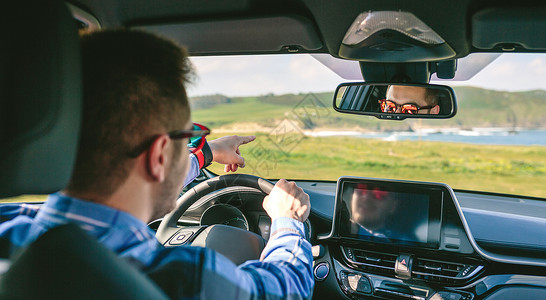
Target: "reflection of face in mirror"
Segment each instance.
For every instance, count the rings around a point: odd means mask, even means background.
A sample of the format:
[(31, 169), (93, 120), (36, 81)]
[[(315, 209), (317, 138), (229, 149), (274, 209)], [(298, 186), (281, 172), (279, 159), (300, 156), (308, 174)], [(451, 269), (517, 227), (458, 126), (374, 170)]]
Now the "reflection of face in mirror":
[(387, 88), (386, 99), (379, 100), (382, 112), (390, 113), (413, 114), (438, 114), (440, 110), (438, 103), (438, 90), (433, 88), (427, 88), (415, 86), (391, 85)]
[(351, 218), (357, 227), (353, 229), (358, 234), (365, 234), (380, 237), (389, 237), (385, 227), (388, 220), (396, 211), (397, 207), (397, 203), (389, 192), (381, 190), (377, 188), (370, 188), (365, 184), (358, 184), (354, 189), (351, 200)]

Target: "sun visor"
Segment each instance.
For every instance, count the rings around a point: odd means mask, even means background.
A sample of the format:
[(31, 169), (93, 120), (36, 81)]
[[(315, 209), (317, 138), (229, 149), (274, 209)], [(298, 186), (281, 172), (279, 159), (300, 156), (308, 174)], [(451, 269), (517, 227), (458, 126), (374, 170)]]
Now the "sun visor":
[(503, 7), (501, 8), (492, 8), (480, 11), (473, 15), (472, 20), (472, 45), (478, 49), (504, 51), (532, 50), (546, 50), (546, 39), (541, 38), (546, 35), (546, 7), (540, 8), (535, 7), (529, 8)]
[(222, 54), (255, 53), (285, 53), (308, 52), (321, 49), (323, 45), (313, 23), (308, 19), (300, 16), (288, 17), (273, 17), (255, 18), (240, 20), (222, 20), (206, 22), (183, 23), (137, 26), (133, 28), (147, 31), (176, 40), (182, 45), (187, 47), (191, 55)]

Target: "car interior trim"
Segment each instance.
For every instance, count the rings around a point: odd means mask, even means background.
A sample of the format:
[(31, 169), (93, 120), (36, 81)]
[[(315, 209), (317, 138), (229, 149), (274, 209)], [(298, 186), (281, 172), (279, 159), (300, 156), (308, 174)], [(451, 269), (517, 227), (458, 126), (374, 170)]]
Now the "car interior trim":
[[(234, 54), (242, 52), (273, 53), (313, 52), (321, 49), (323, 45), (313, 23), (307, 18), (300, 16), (270, 16), (266, 17), (231, 20), (231, 19), (183, 23), (139, 25), (132, 27), (154, 33), (160, 33), (177, 41), (182, 45), (186, 45), (191, 55), (205, 55)], [(249, 34), (257, 37), (253, 40), (246, 39)]]
[(472, 246), (477, 253), (484, 258), (493, 261), (504, 263), (514, 264), (531, 265), (546, 266), (546, 259), (539, 259), (516, 257), (492, 253), (483, 249), (478, 245), (469, 228), (468, 224), (460, 206), (457, 200), (457, 198), (452, 188), (445, 184), (441, 184), (447, 188), (451, 196), (454, 201), (455, 207), (462, 223), (464, 229)]
[(84, 28), (82, 28), (83, 30), (88, 31), (94, 31), (99, 30), (101, 29), (101, 25), (98, 19), (90, 13), (78, 7), (73, 4), (65, 2), (65, 3), (69, 9), (74, 19), (75, 19), (82, 24)]

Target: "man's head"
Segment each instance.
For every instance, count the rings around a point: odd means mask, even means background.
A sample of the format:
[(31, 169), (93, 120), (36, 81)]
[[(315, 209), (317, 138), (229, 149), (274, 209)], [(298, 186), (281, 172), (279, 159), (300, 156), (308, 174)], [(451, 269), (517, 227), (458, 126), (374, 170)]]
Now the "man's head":
[[(101, 201), (115, 193), (127, 180), (135, 170), (138, 162), (142, 161), (146, 164), (142, 176), (150, 176), (164, 186), (157, 194), (157, 198), (175, 197), (183, 181), (187, 167), (187, 151), (185, 146), (186, 140), (170, 140), (166, 134), (171, 131), (191, 128), (190, 111), (184, 85), (190, 81), (192, 70), (185, 51), (173, 43), (150, 34), (135, 31), (117, 30), (92, 33), (81, 38), (82, 50), (84, 99), (83, 120), (80, 144), (74, 171), (66, 192), (75, 195), (88, 195), (87, 200)], [(165, 177), (155, 178), (151, 155), (160, 152), (159, 159), (168, 159), (172, 165), (167, 166)], [(134, 155), (138, 148), (141, 153)]]
[(399, 85), (390, 85), (386, 94), (386, 99), (394, 102), (397, 106), (394, 113), (401, 113), (402, 105), (410, 103), (416, 104), (418, 107), (422, 108), (417, 111), (418, 114), (438, 114), (440, 110), (438, 103), (438, 90), (433, 88), (427, 88), (415, 86)]
[(397, 209), (397, 204), (389, 192), (384, 191), (376, 187), (372, 187), (365, 184), (358, 184), (354, 189), (351, 198), (351, 219), (365, 228), (372, 231), (378, 230), (383, 228), (387, 220)]

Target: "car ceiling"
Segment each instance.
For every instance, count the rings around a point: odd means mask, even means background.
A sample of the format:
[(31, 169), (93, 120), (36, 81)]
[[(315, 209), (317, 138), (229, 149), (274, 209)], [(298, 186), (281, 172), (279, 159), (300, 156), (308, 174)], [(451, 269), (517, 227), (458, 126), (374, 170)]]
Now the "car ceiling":
[[(425, 0), (411, 1), (397, 0), (288, 0), (275, 1), (253, 0), (179, 0), (82, 0), (69, 2), (95, 16), (102, 28), (123, 27), (135, 27), (156, 32), (176, 39), (188, 47), (192, 55), (278, 53), (300, 52), (309, 53), (329, 53), (338, 58), (341, 43), (348, 29), (356, 17), (362, 12), (384, 10), (411, 12), (440, 35), (455, 52), (454, 58), (464, 57), (472, 52), (503, 52), (502, 43), (514, 43), (520, 47), (508, 47), (503, 51), (530, 52), (542, 52), (546, 50), (543, 42), (531, 49), (525, 47), (526, 42), (546, 35), (546, 7), (525, 6), (525, 1), (481, 1), (462, 0), (452, 1)], [(491, 33), (486, 30), (503, 21), (524, 20), (529, 12), (535, 12), (533, 30), (511, 23), (516, 30), (498, 35), (498, 46), (485, 49), (476, 47), (482, 37), (491, 39)], [(473, 17), (479, 13), (491, 9), (501, 8), (500, 12), (493, 11), (488, 17), (498, 23), (483, 23), (479, 29), (473, 23)], [(494, 19), (503, 12), (516, 12), (515, 16), (505, 16)], [(221, 48), (223, 44), (232, 42), (230, 48)], [(296, 44), (294, 48), (283, 43)], [(278, 41), (269, 45), (265, 41)], [(284, 17), (283, 21), (279, 21), (279, 17)], [(274, 25), (283, 23), (280, 27)]]

